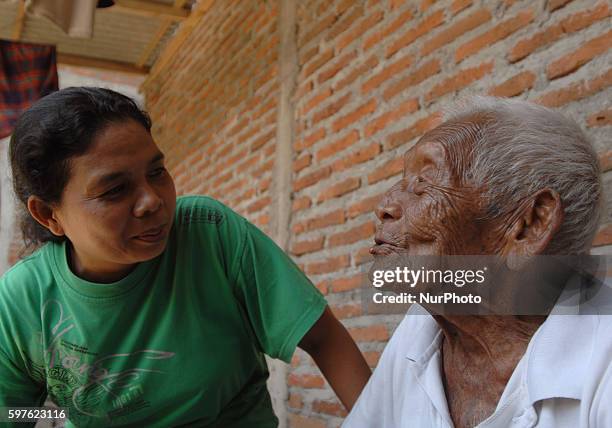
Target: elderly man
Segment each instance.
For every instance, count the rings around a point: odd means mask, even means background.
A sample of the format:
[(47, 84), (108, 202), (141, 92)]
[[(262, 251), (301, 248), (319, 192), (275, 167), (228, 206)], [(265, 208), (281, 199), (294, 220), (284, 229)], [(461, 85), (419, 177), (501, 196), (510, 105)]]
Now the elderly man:
[[(537, 255), (587, 254), (593, 240), (601, 213), (602, 187), (596, 154), (577, 125), (553, 110), (520, 101), (478, 97), (471, 99), (441, 125), (424, 135), (405, 155), (403, 178), (386, 193), (375, 213), (380, 221), (371, 253), (379, 258), (395, 254), (416, 255), (496, 255), (511, 268)], [(374, 373), (343, 426), (347, 428), (438, 427), (612, 427), (612, 315), (557, 315), (555, 305), (548, 315), (453, 315), (414, 303), (390, 340)]]

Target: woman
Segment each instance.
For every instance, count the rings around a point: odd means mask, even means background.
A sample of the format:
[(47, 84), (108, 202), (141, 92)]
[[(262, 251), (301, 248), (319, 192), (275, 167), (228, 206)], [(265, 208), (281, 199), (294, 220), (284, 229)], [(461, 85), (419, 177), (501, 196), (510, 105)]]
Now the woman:
[(27, 212), (22, 229), (27, 240), (45, 245), (13, 267), (0, 279), (0, 407), (40, 406), (46, 397), (69, 410), (69, 422), (77, 426), (170, 426), (269, 427), (277, 425), (265, 383), (268, 373), (263, 354), (288, 362), (298, 345), (312, 356), (346, 407), (350, 409), (371, 372), (353, 341), (327, 307), (324, 299), (295, 265), (268, 237), (224, 205), (205, 196), (176, 197), (173, 180), (164, 166), (164, 157), (150, 136), (151, 120), (129, 98), (109, 90), (94, 88), (68, 88), (45, 97), (23, 114), (10, 141), (10, 153), (15, 191)]

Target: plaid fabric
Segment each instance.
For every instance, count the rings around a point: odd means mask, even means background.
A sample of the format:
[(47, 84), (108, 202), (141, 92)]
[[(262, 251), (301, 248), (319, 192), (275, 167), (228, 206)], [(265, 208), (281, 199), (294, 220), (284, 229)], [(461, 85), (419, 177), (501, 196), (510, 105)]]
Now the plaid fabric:
[(10, 135), (19, 115), (35, 101), (44, 96), (58, 89), (58, 78), (56, 64), (56, 51), (54, 46), (41, 45), (0, 40), (0, 138)]

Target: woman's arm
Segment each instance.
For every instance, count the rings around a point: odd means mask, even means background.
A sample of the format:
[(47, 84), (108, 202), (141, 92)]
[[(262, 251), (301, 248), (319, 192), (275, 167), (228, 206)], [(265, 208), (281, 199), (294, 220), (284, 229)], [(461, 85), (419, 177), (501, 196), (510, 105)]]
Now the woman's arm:
[(322, 315), (301, 340), (298, 346), (311, 356), (347, 410), (350, 411), (355, 403), (371, 374), (371, 371), (357, 346), (344, 327), (336, 318), (327, 306)]

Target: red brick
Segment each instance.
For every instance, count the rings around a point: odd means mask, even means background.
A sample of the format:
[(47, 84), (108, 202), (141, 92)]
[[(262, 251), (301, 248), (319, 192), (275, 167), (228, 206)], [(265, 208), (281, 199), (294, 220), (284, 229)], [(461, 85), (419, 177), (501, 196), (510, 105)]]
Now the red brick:
[(322, 102), (327, 99), (332, 95), (332, 88), (325, 88), (320, 91), (311, 97), (305, 104), (302, 110), (302, 114), (307, 114), (311, 110), (316, 107)]
[(303, 155), (296, 159), (293, 163), (293, 171), (297, 173), (298, 172), (307, 167), (310, 166), (311, 162), (312, 156), (311, 154), (303, 154)]
[(611, 223), (601, 226), (595, 237), (593, 244), (593, 247), (608, 245), (612, 244), (612, 223)]
[(405, 129), (392, 134), (388, 138), (385, 144), (385, 150), (389, 151), (401, 145), (405, 144), (422, 135), (426, 132), (434, 128), (441, 123), (441, 114), (438, 112), (434, 112), (428, 116), (417, 121), (412, 125)]
[(425, 12), (435, 4), (436, 0), (421, 0), (421, 2), (419, 8), (422, 13)]
[(323, 295), (327, 295), (329, 292), (329, 280), (325, 279), (316, 283), (315, 286)]
[(289, 386), (294, 386), (303, 388), (307, 389), (318, 388), (323, 388), (325, 385), (325, 381), (323, 377), (319, 375), (305, 374), (299, 375), (294, 373), (290, 373), (288, 377), (288, 382)]
[(382, 130), (390, 124), (395, 122), (407, 115), (413, 113), (418, 110), (419, 106), (418, 99), (414, 98), (406, 101), (396, 107), (392, 107), (388, 112), (381, 115), (374, 119), (365, 126), (365, 137), (369, 137)]
[(329, 104), (329, 105), (321, 109), (314, 114), (312, 118), (312, 123), (315, 124), (334, 115), (341, 110), (343, 106), (347, 104), (351, 98), (351, 93), (344, 94), (345, 95)]
[(539, 103), (549, 107), (559, 107), (568, 103), (582, 99), (599, 92), (604, 89), (612, 85), (612, 69), (605, 73), (588, 81), (581, 80), (565, 86), (560, 89), (549, 92), (539, 97), (536, 101)]
[(409, 45), (416, 40), (431, 31), (444, 22), (444, 10), (438, 10), (420, 22), (408, 31), (403, 34), (386, 49), (386, 57), (389, 58), (401, 49)]
[(379, 143), (374, 143), (366, 147), (356, 150), (346, 155), (341, 157), (334, 162), (331, 167), (333, 172), (337, 172), (353, 167), (358, 164), (365, 162), (372, 159), (381, 152), (381, 147)]
[(403, 169), (403, 157), (398, 157), (387, 162), (368, 175), (368, 184), (372, 184), (384, 179), (397, 175), (402, 173)]
[(576, 70), (596, 57), (607, 51), (612, 45), (612, 29), (608, 32), (585, 43), (578, 49), (566, 55), (550, 64), (546, 69), (547, 77), (551, 80), (564, 76)]
[(305, 351), (302, 351), (298, 348), (292, 357), (290, 363), (291, 367), (296, 368), (300, 365), (301, 358), (300, 357), (300, 353), (302, 353)]
[(508, 56), (509, 61), (513, 63), (524, 58), (539, 48), (547, 45), (562, 37), (563, 33), (562, 25), (557, 24), (519, 41), (511, 50)]
[[(332, 78), (338, 73), (342, 70), (346, 68), (357, 56), (357, 51), (352, 51), (342, 57), (329, 67), (319, 73), (318, 78), (318, 83), (321, 84), (328, 80)], [(328, 89), (330, 92), (332, 91)]]
[(258, 187), (258, 192), (265, 192), (269, 187), (271, 183), (271, 178), (261, 179)]
[(372, 56), (363, 63), (358, 65), (351, 71), (342, 79), (334, 85), (334, 91), (338, 91), (353, 82), (358, 78), (363, 75), (368, 75), (378, 64), (378, 59), (374, 56)]
[(293, 200), (292, 205), (292, 212), (297, 212), (311, 207), (312, 202), (309, 196), (303, 196)]
[(251, 152), (258, 150), (260, 148), (268, 142), (274, 139), (276, 135), (276, 130), (273, 130), (268, 133), (264, 135), (253, 141), (250, 148)]
[(606, 152), (599, 155), (599, 161), (600, 167), (602, 172), (606, 172), (610, 170), (612, 170), (612, 150)]
[(288, 406), (291, 408), (296, 409), (300, 409), (303, 407), (303, 403), (302, 396), (298, 394), (294, 393), (290, 393), (289, 395), (288, 402)]
[(337, 5), (336, 10), (336, 15), (340, 15), (342, 14), (352, 6), (354, 6), (354, 0), (343, 0)]
[(324, 189), (319, 195), (318, 199), (318, 203), (341, 196), (359, 188), (361, 184), (361, 179), (356, 177), (352, 177), (338, 182)]
[(370, 367), (375, 367), (378, 363), (380, 359), (381, 355), (381, 351), (367, 351), (363, 353), (363, 355), (366, 361)]
[(306, 51), (301, 55), (299, 57), (299, 65), (302, 66), (309, 61), (317, 54), (319, 53), (319, 47), (318, 45)]
[(318, 414), (325, 414), (334, 416), (345, 417), (347, 413), (343, 405), (336, 401), (332, 401), (316, 400), (312, 403), (312, 410)]
[(328, 28), (337, 20), (337, 17), (333, 12), (325, 17), (317, 19), (316, 25), (311, 28), (310, 31), (300, 38), (299, 37), (298, 44), (299, 46), (303, 46), (307, 44), (316, 37), (321, 35)]
[(345, 231), (334, 234), (329, 237), (328, 246), (333, 247), (351, 244), (366, 239), (371, 239), (375, 232), (375, 226), (373, 221), (369, 221)]
[(293, 190), (296, 192), (301, 190), (307, 187), (309, 187), (330, 176), (331, 172), (331, 167), (324, 167), (315, 171), (303, 176), (293, 182)]
[(362, 199), (358, 202), (351, 205), (347, 208), (347, 214), (348, 218), (354, 218), (366, 213), (371, 214), (378, 205), (384, 193), (379, 193), (379, 194)]
[(506, 38), (515, 32), (529, 24), (533, 20), (534, 16), (533, 10), (529, 9), (518, 13), (517, 15), (498, 24), (494, 28), (489, 29), (482, 34), (474, 38), (457, 48), (455, 55), (455, 62), (459, 62), (468, 57), (478, 52), (484, 48), (492, 45)]
[(309, 231), (315, 230), (329, 226), (343, 224), (346, 220), (345, 214), (343, 208), (338, 210), (332, 211), (307, 220), (306, 225), (306, 229)]
[(291, 253), (294, 255), (299, 256), (320, 250), (323, 248), (324, 244), (325, 237), (321, 237), (317, 238), (308, 240), (304, 240), (293, 243), (291, 249)]
[(345, 305), (339, 306), (332, 305), (331, 308), (332, 312), (338, 319), (342, 319), (356, 317), (362, 315), (362, 310), (361, 305), (355, 304), (349, 304)]
[(377, 44), (384, 39), (390, 35), (395, 34), (397, 30), (403, 26), (414, 17), (411, 10), (406, 10), (381, 31), (377, 32), (365, 39), (363, 46), (364, 51), (369, 49)]
[(432, 88), (432, 90), (425, 95), (425, 99), (428, 103), (446, 94), (452, 92), (457, 91), (466, 87), (472, 83), (480, 79), (484, 76), (492, 72), (494, 64), (493, 59), (491, 61), (483, 63), (478, 66), (458, 71), (456, 74), (446, 79)]
[(372, 325), (365, 327), (356, 328), (352, 328), (348, 330), (354, 341), (359, 342), (381, 342), (389, 340), (389, 333), (387, 328), (381, 324), (376, 325)]
[(309, 275), (313, 275), (322, 274), (333, 272), (348, 267), (350, 263), (348, 254), (335, 257), (327, 257), (324, 261), (308, 263), (305, 267), (305, 273)]
[(363, 7), (357, 4), (353, 3), (353, 6), (349, 9), (349, 13), (341, 17), (333, 26), (329, 27), (326, 31), (326, 41), (331, 41), (340, 35), (348, 30), (353, 23), (358, 19), (363, 16)]
[(320, 54), (311, 61), (304, 69), (304, 77), (308, 77), (334, 57), (333, 49), (330, 48)]
[(358, 142), (359, 140), (359, 135), (358, 131), (354, 130), (344, 136), (334, 142), (330, 143), (326, 145), (320, 149), (315, 153), (315, 158), (317, 162), (318, 162), (337, 153)]
[(411, 64), (413, 59), (413, 55), (408, 55), (391, 64), (386, 66), (381, 71), (374, 75), (369, 79), (362, 85), (362, 93), (366, 93), (371, 91), (377, 88), (386, 81), (394, 77), (399, 73), (404, 72)]
[(320, 419), (312, 417), (303, 416), (298, 414), (290, 413), (289, 416), (289, 426), (292, 428), (327, 428), (327, 423)]
[(344, 129), (350, 125), (356, 122), (375, 111), (377, 106), (377, 103), (375, 99), (371, 99), (354, 110), (343, 116), (339, 118), (332, 124), (332, 128), (334, 132), (338, 132)]
[(529, 71), (525, 71), (488, 90), (489, 94), (498, 97), (511, 97), (519, 95), (528, 89), (532, 88), (536, 78), (535, 74)]
[(311, 132), (311, 133), (296, 144), (294, 148), (298, 152), (303, 150), (313, 145), (322, 139), (326, 136), (326, 132), (324, 128), (320, 128), (315, 131)]
[(336, 45), (338, 50), (342, 50), (343, 49), (370, 29), (383, 19), (384, 16), (382, 11), (378, 11), (368, 16), (364, 17), (354, 28), (346, 32), (338, 41)]
[(253, 213), (258, 211), (270, 205), (271, 201), (270, 197), (265, 197), (258, 200), (251, 204), (247, 207), (247, 212), (249, 213)]
[(474, 29), (491, 20), (491, 13), (486, 9), (479, 9), (471, 14), (452, 25), (424, 43), (420, 53), (423, 56), (427, 55), (445, 45), (452, 42), (465, 33)]
[(556, 10), (564, 6), (572, 0), (548, 0), (548, 10), (551, 12)]
[(608, 3), (604, 1), (602, 1), (591, 9), (585, 11), (581, 11), (567, 17), (560, 21), (560, 25), (562, 26), (564, 32), (569, 33), (573, 33), (588, 27), (597, 21), (602, 20), (610, 16), (610, 9)]
[(362, 285), (367, 283), (367, 278), (365, 274), (358, 274), (347, 277), (338, 278), (330, 281), (331, 290), (333, 293), (337, 293), (356, 289), (360, 288)]
[(414, 86), (431, 77), (439, 73), (441, 69), (440, 62), (438, 59), (432, 59), (415, 70), (407, 76), (401, 79), (387, 88), (383, 94), (384, 99), (388, 101), (397, 95), (404, 92), (408, 87)]
[(603, 126), (612, 125), (612, 109), (608, 108), (592, 115), (587, 118), (587, 125), (590, 127), (596, 127)]
[(473, 0), (453, 0), (452, 4), (451, 5), (451, 13), (454, 15), (458, 14), (461, 11), (472, 5)]

